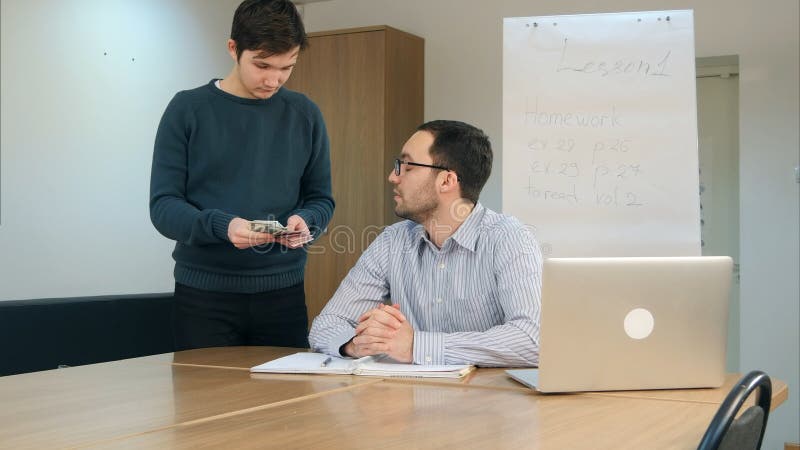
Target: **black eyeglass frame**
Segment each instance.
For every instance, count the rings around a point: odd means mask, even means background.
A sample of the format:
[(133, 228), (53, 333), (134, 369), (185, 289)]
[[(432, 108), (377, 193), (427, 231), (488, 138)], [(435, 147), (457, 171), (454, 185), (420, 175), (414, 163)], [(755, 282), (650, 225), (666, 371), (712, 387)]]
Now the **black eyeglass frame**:
[[(447, 171), (452, 171), (455, 173), (453, 170), (443, 166), (434, 165), (426, 164), (404, 161), (398, 158), (394, 158), (394, 172), (396, 176), (401, 176), (401, 168), (402, 164), (414, 166), (427, 167)], [(456, 172), (457, 180), (460, 181), (460, 178)]]

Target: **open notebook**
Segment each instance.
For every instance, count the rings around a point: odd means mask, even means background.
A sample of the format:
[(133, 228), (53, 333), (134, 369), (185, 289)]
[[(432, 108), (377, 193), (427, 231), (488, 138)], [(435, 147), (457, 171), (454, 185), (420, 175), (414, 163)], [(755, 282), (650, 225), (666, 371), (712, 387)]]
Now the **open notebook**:
[(251, 368), (250, 371), (256, 373), (291, 373), (314, 374), (340, 374), (391, 377), (420, 377), (443, 378), (460, 378), (475, 368), (470, 365), (420, 365), (397, 363), (387, 357), (367, 357), (356, 359), (333, 357), (321, 353), (301, 352), (274, 360)]

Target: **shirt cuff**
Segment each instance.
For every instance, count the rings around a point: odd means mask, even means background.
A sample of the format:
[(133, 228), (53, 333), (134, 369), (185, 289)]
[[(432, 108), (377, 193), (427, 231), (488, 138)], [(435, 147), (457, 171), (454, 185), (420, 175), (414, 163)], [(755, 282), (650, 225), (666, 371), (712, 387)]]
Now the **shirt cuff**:
[(329, 342), (328, 347), (328, 353), (335, 356), (350, 357), (344, 354), (340, 354), (339, 350), (341, 346), (345, 344), (352, 339), (355, 335), (355, 329), (346, 329), (341, 332), (333, 337)]
[(425, 365), (440, 365), (445, 364), (444, 357), (444, 333), (438, 332), (431, 332), (415, 331), (413, 345), (413, 363)]

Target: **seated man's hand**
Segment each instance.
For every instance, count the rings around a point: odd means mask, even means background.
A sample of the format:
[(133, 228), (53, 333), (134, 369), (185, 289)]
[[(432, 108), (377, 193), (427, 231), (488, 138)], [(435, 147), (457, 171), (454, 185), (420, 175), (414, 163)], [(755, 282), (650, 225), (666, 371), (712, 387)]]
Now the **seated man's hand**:
[(353, 339), (345, 348), (346, 352), (352, 356), (359, 357), (381, 354), (386, 354), (395, 360), (400, 362), (411, 363), (413, 358), (413, 339), (414, 331), (397, 305), (390, 306), (383, 305), (365, 313), (359, 318), (360, 322), (356, 329), (356, 335)]
[(367, 311), (358, 318), (359, 323), (355, 330), (356, 336), (369, 327), (378, 328), (386, 328), (392, 330), (396, 330), (400, 328), (402, 322), (406, 322), (406, 318), (399, 310), (399, 305), (394, 305), (390, 306), (382, 304), (377, 308)]

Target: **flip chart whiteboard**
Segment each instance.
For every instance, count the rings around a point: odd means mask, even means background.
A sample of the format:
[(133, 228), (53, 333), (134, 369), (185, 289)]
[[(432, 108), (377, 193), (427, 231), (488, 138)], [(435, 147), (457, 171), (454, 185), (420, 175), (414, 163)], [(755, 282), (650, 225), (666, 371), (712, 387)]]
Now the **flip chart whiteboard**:
[(693, 13), (685, 11), (672, 11), (512, 18), (504, 18), (503, 63), (503, 212), (517, 216), (534, 230), (545, 256), (691, 256), (700, 255), (700, 220)]

